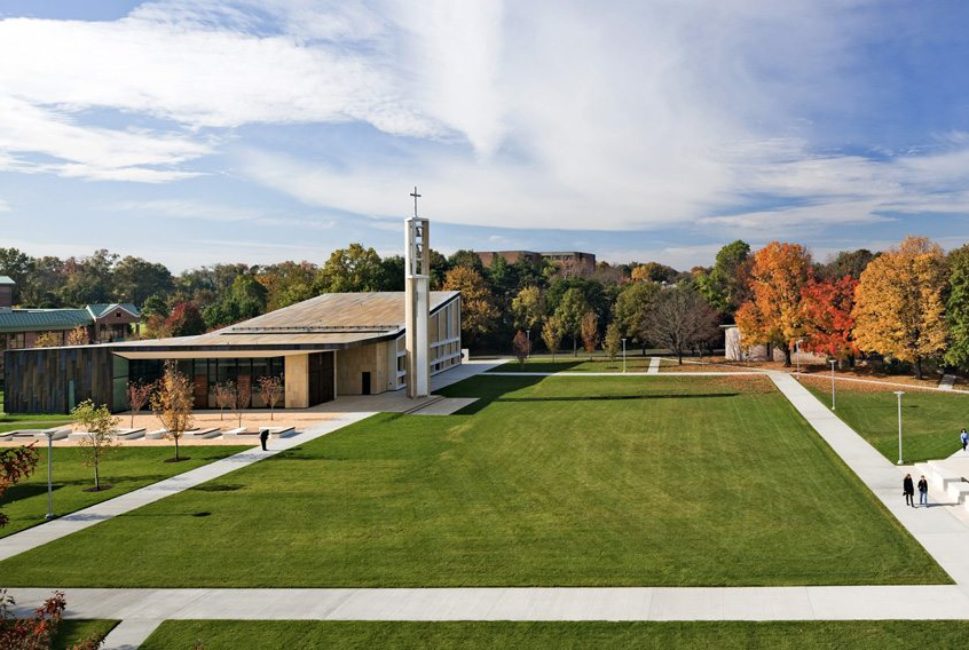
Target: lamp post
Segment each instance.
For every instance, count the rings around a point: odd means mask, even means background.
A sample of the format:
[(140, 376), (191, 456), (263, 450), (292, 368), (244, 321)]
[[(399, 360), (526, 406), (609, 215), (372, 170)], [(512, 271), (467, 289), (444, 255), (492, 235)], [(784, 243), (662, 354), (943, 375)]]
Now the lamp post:
[(799, 339), (795, 341), (796, 363), (796, 373), (799, 377), (800, 373), (800, 348), (801, 340)]
[(833, 411), (836, 409), (835, 392), (835, 371), (836, 359), (830, 359), (829, 362), (831, 366), (831, 408)]
[(47, 430), (45, 433), (48, 442), (47, 451), (47, 469), (48, 497), (47, 512), (44, 519), (48, 521), (55, 518), (52, 503), (52, 444), (54, 432), (53, 430)]
[(897, 463), (899, 465), (903, 465), (903, 453), (902, 430), (902, 396), (905, 394), (904, 391), (894, 391), (897, 398), (898, 430), (898, 449), (899, 455)]
[(625, 373), (626, 371), (626, 337), (624, 337), (620, 340), (622, 340), (622, 360), (623, 358), (622, 372)]

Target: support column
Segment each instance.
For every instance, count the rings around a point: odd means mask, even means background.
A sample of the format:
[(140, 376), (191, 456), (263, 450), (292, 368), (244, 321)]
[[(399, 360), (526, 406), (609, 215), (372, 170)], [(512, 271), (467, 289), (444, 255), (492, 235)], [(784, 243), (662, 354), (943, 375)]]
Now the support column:
[(284, 408), (307, 408), (309, 404), (309, 361), (308, 354), (298, 354), (296, 355), (285, 355), (284, 360)]

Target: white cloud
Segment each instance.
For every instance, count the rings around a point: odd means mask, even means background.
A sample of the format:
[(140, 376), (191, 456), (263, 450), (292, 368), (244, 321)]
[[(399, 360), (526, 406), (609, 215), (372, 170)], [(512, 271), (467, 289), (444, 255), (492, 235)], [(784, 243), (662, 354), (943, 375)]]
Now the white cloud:
[(10, 210), (10, 206), (7, 202), (2, 199), (0, 199), (0, 213), (7, 212), (11, 211)]
[[(966, 213), (969, 203), (969, 135), (945, 132), (920, 152), (879, 157), (815, 151), (810, 116), (849, 95), (857, 111), (877, 100), (860, 77), (865, 44), (883, 28), (876, 3), (750, 0), (519, 3), (427, 1), (419, 6), (397, 0), (348, 3), (335, 0), (157, 0), (142, 4), (121, 20), (96, 22), (14, 19), (0, 21), (0, 71), (0, 169), (55, 173), (82, 178), (163, 182), (197, 173), (187, 163), (229, 150), (248, 178), (317, 206), (383, 219), (407, 211), (407, 188), (421, 184), (427, 216), (454, 223), (517, 228), (624, 230), (682, 226), (704, 229), (771, 231), (774, 236), (842, 223), (875, 223), (903, 213)], [(262, 150), (238, 134), (240, 125), (367, 123), (381, 133), (367, 132), (336, 160)], [(257, 215), (175, 203), (155, 209), (210, 220), (289, 219), (286, 215)], [(152, 119), (153, 130), (109, 128), (91, 119), (87, 109), (108, 109), (115, 115)]]
[(163, 199), (161, 200), (123, 201), (110, 206), (113, 210), (119, 210), (138, 216), (149, 216), (196, 221), (203, 221), (230, 224), (235, 223), (245, 223), (270, 226), (281, 226), (312, 230), (329, 230), (338, 226), (334, 220), (312, 215), (293, 216), (276, 212), (188, 199)]

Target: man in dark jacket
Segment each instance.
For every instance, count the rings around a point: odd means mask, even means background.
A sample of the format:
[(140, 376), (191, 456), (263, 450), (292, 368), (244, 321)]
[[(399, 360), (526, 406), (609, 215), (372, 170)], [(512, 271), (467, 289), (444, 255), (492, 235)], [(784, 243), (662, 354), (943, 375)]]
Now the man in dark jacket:
[(264, 451), (268, 450), (267, 446), (267, 442), (269, 438), (270, 432), (268, 428), (262, 428), (260, 431), (259, 437), (262, 449)]
[(928, 488), (928, 484), (926, 479), (924, 475), (922, 475), (917, 485), (919, 493), (919, 505), (927, 507), (928, 505), (927, 498)]
[(914, 485), (913, 480), (910, 474), (907, 473), (903, 481), (903, 491), (905, 498), (906, 504), (915, 507), (914, 500)]

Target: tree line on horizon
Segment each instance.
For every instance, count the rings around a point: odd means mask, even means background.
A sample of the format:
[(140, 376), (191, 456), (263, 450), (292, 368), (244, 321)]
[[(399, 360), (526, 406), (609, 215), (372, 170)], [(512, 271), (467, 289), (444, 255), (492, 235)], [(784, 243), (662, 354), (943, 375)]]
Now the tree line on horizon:
[[(910, 368), (921, 376), (925, 362), (969, 369), (969, 244), (946, 254), (927, 238), (910, 237), (888, 251), (844, 250), (823, 263), (815, 262), (806, 248), (796, 243), (773, 242), (756, 251), (740, 239), (721, 248), (712, 266), (680, 271), (656, 262), (620, 264), (599, 263), (593, 272), (544, 260), (509, 263), (499, 255), (486, 267), (473, 251), (461, 250), (447, 257), (432, 250), (432, 288), (462, 292), (462, 332), (465, 344), (477, 352), (507, 352), (520, 331), (528, 348), (604, 350), (614, 355), (623, 338), (644, 351), (650, 346), (669, 348), (677, 354), (714, 347), (719, 339), (718, 324), (737, 323), (745, 345), (766, 344), (784, 351), (788, 362), (796, 341), (804, 349), (850, 364), (861, 356), (877, 355), (901, 370)], [(31, 307), (57, 307), (109, 302), (132, 302), (143, 311), (147, 336), (197, 335), (328, 292), (403, 291), (405, 262), (401, 256), (380, 257), (375, 250), (356, 243), (332, 252), (323, 264), (290, 261), (270, 265), (218, 264), (173, 274), (162, 264), (100, 250), (85, 258), (31, 257), (14, 248), (0, 249), (0, 272), (16, 281), (15, 303)]]

